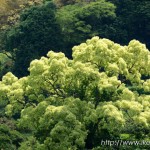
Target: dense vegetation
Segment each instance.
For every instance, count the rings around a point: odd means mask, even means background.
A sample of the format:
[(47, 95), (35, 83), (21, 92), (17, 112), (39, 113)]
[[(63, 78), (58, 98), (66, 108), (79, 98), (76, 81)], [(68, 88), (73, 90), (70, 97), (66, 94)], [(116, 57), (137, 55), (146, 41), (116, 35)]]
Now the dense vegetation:
[(15, 75), (17, 75), (19, 78), (30, 73), (26, 70), (29, 66), (31, 60), (45, 56), (49, 50), (60, 51), (64, 52), (69, 59), (73, 56), (71, 51), (72, 47), (86, 41), (86, 39), (96, 36), (107, 38), (122, 45), (126, 45), (133, 39), (139, 40), (140, 42), (145, 43), (148, 48), (150, 48), (149, 37), (150, 39), (150, 26), (149, 22), (150, 18), (150, 13), (149, 9), (150, 3), (148, 0), (139, 1), (129, 0), (106, 0), (108, 1), (102, 0), (57, 0), (52, 1), (48, 0), (44, 0), (42, 3), (42, 0), (23, 0), (25, 1), (16, 0), (12, 2), (1, 0), (2, 2), (0, 13), (1, 22), (0, 39), (0, 51), (4, 53), (10, 53), (13, 66), (13, 68), (11, 64), (9, 68)]
[[(150, 141), (150, 53), (148, 49), (150, 48), (150, 25), (148, 20), (150, 20), (149, 1), (147, 0), (140, 1), (128, 0), (61, 0), (29, 0), (19, 1), (21, 0), (9, 1), (1, 0), (0, 17), (1, 21), (0, 38), (0, 75), (1, 79), (0, 84), (0, 149), (11, 150), (17, 149), (22, 150), (28, 149), (31, 150), (83, 150), (87, 149), (100, 150), (109, 149), (109, 145), (102, 145), (100, 141), (110, 140), (127, 141)], [(150, 142), (145, 144), (134, 145), (112, 145), (111, 149), (148, 149)]]

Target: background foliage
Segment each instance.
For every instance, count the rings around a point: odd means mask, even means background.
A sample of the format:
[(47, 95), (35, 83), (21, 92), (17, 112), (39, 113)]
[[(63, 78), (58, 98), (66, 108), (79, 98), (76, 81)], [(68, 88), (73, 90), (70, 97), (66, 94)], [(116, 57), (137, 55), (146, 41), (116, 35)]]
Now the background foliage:
[[(0, 32), (0, 51), (7, 52), (11, 53), (14, 63), (14, 66), (9, 69), (13, 71), (13, 73), (20, 77), (28, 74), (27, 68), (29, 67), (29, 62), (35, 58), (38, 58), (44, 55), (50, 50), (58, 51), (60, 50), (64, 52), (67, 57), (72, 58), (72, 53), (71, 48), (75, 45), (79, 44), (83, 42), (87, 39), (97, 35), (98, 36), (107, 38), (124, 45), (129, 43), (132, 39), (136, 39), (146, 44), (149, 49), (149, 32), (150, 28), (149, 21), (149, 8), (150, 2), (146, 0), (142, 1), (124, 0), (120, 1), (116, 0), (99, 0), (95, 1), (91, 0), (87, 1), (88, 0), (79, 1), (81, 0), (72, 0), (68, 1), (62, 0), (56, 0), (52, 1), (48, 0), (31, 0), (21, 1), (17, 0), (12, 2), (2, 0), (2, 8), (0, 12), (1, 16), (1, 26), (2, 28)], [(19, 69), (20, 64), (23, 69)]]

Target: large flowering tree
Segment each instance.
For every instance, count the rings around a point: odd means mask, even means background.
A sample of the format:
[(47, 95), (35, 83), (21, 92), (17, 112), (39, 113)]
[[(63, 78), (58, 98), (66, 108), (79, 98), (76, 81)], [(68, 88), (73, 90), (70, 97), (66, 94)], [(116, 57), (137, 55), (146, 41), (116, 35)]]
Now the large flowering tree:
[(11, 73), (6, 74), (0, 83), (0, 101), (7, 103), (6, 110), (6, 114), (13, 117), (18, 120), (18, 126), (26, 131), (30, 131), (31, 135), (28, 140), (22, 143), (20, 149), (36, 149), (43, 150), (50, 149), (57, 150), (61, 149), (64, 150), (68, 149), (72, 150), (79, 149), (103, 149), (101, 143), (102, 140), (150, 140), (150, 78), (150, 52), (146, 49), (145, 45), (135, 40), (131, 41), (128, 46), (122, 46), (107, 39), (101, 39), (98, 37), (93, 37), (93, 38), (73, 48), (73, 59), (69, 60), (63, 53), (56, 53), (52, 51), (48, 52), (47, 57), (41, 57), (41, 59), (32, 61), (29, 68), (30, 75), (19, 79)]

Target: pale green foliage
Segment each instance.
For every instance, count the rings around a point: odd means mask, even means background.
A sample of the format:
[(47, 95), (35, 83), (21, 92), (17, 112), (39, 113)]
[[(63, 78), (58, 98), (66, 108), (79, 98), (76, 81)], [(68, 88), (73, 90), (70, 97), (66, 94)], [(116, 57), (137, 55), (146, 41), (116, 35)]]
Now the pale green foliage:
[(11, 73), (7, 73), (3, 78), (1, 82), (0, 80), (0, 101), (2, 101), (7, 99), (8, 101), (7, 95), (6, 94), (10, 92), (11, 92), (11, 87), (12, 83), (17, 81), (17, 77), (16, 77)]
[(145, 82), (144, 83), (144, 89), (147, 93), (148, 92), (150, 91), (150, 79), (149, 79)]
[(1, 65), (8, 59), (7, 56), (2, 53), (0, 53), (0, 65)]
[[(76, 116), (71, 112), (67, 106), (57, 106), (49, 105), (46, 101), (39, 103), (37, 107), (35, 108), (28, 107), (28, 108), (22, 111), (22, 117), (19, 125), (22, 127), (30, 127), (34, 130), (35, 128), (37, 138), (40, 142), (44, 142), (44, 149), (48, 149), (46, 148), (49, 147), (53, 149), (65, 149), (69, 148), (73, 149), (77, 149), (77, 147), (81, 147), (80, 148), (84, 147), (85, 143), (84, 141), (87, 134), (87, 132), (81, 122), (77, 120)], [(46, 133), (47, 137), (45, 135)], [(60, 142), (55, 142), (58, 141)]]
[(125, 121), (122, 111), (121, 111), (110, 102), (111, 103), (107, 103), (101, 106), (101, 105), (98, 107), (96, 111), (97, 111), (97, 114), (99, 118), (102, 118), (101, 125), (100, 123), (101, 128), (107, 128), (107, 129), (111, 131), (109, 132), (114, 132), (114, 130), (116, 130), (120, 129), (123, 124), (124, 126)]
[(101, 69), (106, 72), (108, 76), (117, 76), (122, 75), (128, 80), (133, 83), (140, 83), (142, 82), (141, 77), (142, 75), (146, 75), (150, 74), (150, 55), (148, 49), (146, 49), (145, 45), (135, 40), (131, 41), (128, 46), (122, 46), (118, 44), (116, 44), (111, 41), (107, 39), (100, 39), (97, 37), (95, 37), (91, 39), (93, 40), (87, 40), (87, 42), (73, 48), (73, 57), (75, 61), (80, 61), (84, 63), (90, 62), (92, 64), (101, 71)]
[[(43, 57), (39, 60), (32, 61), (29, 68), (30, 75), (24, 78), (18, 79), (10, 73), (6, 74), (0, 83), (1, 86), (0, 91), (0, 100), (10, 101), (6, 108), (6, 115), (12, 115), (21, 114), (21, 117), (18, 121), (18, 125), (22, 128), (32, 130), (34, 138), (29, 140), (28, 142), (34, 141), (36, 149), (73, 149), (81, 149), (85, 147), (85, 141), (89, 138), (87, 134), (91, 134), (94, 138), (93, 141), (100, 137), (103, 130), (107, 130), (110, 135), (115, 135), (120, 136), (124, 134), (130, 134), (131, 129), (136, 138), (135, 128), (142, 126), (141, 131), (143, 136), (145, 131), (149, 130), (150, 126), (150, 96), (147, 94), (140, 94), (135, 90), (131, 91), (130, 88), (134, 85), (148, 93), (150, 92), (150, 80), (140, 78), (144, 75), (146, 76), (150, 75), (150, 54), (144, 45), (135, 40), (131, 41), (128, 46), (122, 46), (107, 39), (100, 39), (96, 36), (87, 42), (73, 48), (73, 60), (69, 60), (63, 53), (55, 53), (51, 51), (47, 54), (47, 57)], [(22, 144), (22, 149), (28, 144), (26, 142)]]

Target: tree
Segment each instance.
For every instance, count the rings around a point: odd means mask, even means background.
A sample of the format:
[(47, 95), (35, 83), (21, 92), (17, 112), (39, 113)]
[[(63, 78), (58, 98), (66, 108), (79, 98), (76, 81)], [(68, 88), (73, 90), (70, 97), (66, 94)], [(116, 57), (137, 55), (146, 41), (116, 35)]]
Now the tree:
[(66, 49), (70, 49), (75, 45), (79, 44), (83, 42), (88, 38), (90, 38), (96, 35), (109, 38), (111, 37), (111, 32), (112, 28), (111, 26), (115, 18), (115, 6), (111, 3), (104, 0), (100, 0), (95, 2), (92, 1), (88, 3), (86, 1), (77, 3), (73, 5), (69, 5), (62, 7), (58, 10), (56, 15), (58, 23), (60, 24), (62, 33), (64, 36), (64, 40), (66, 48)]
[(149, 11), (150, 1), (146, 0), (141, 1), (139, 0), (136, 1), (132, 0), (120, 0), (122, 1), (114, 0), (108, 0), (116, 5), (116, 20), (114, 23), (112, 33), (113, 37), (111, 39), (117, 42), (122, 44), (126, 44), (132, 39), (136, 39), (146, 44), (148, 48), (150, 47), (149, 38), (150, 37), (149, 32), (150, 28), (149, 21), (150, 13)]
[(14, 121), (3, 117), (2, 119), (0, 116), (0, 147), (1, 149), (10, 150), (17, 149), (20, 145), (20, 144), (24, 139), (23, 135), (17, 131), (16, 130), (16, 126)]
[[(29, 68), (30, 75), (19, 79), (11, 73), (6, 74), (0, 83), (0, 100), (8, 102), (6, 109), (6, 114), (14, 118), (18, 118), (18, 126), (23, 129), (32, 131), (31, 136), (28, 140), (22, 143), (20, 149), (34, 149), (32, 148), (41, 149), (69, 149), (100, 149), (102, 140), (112, 140), (116, 139), (121, 140), (136, 140), (141, 141), (150, 139), (150, 95), (150, 79), (142, 79), (143, 75), (150, 76), (150, 52), (146, 49), (145, 45), (135, 40), (131, 41), (128, 46), (122, 46), (107, 39), (99, 39), (99, 37), (94, 37), (79, 45), (73, 48), (73, 60), (67, 59), (63, 53), (56, 53), (52, 51), (48, 52), (47, 57), (41, 57), (41, 59), (32, 61)], [(132, 149), (141, 148), (141, 145), (133, 145)], [(119, 149), (123, 149), (125, 146), (119, 145)], [(118, 148), (113, 144), (113, 148)], [(139, 89), (144, 92), (138, 92)], [(103, 148), (107, 148), (105, 145)]]
[[(8, 51), (15, 53), (15, 59), (14, 70), (13, 72), (18, 76), (22, 76), (26, 74), (27, 74), (27, 69), (29, 65), (29, 62), (34, 59), (44, 55), (51, 49), (56, 50), (60, 50), (61, 41), (61, 35), (60, 31), (59, 26), (56, 22), (55, 15), (55, 10), (56, 12), (55, 5), (51, 2), (40, 5), (31, 7), (31, 8), (24, 11), (20, 17), (20, 23), (10, 30), (7, 34), (5, 49)], [(19, 67), (22, 66), (21, 68)]]

